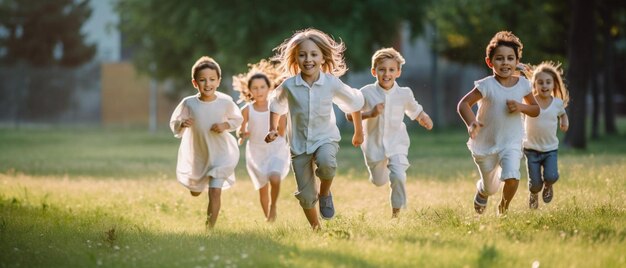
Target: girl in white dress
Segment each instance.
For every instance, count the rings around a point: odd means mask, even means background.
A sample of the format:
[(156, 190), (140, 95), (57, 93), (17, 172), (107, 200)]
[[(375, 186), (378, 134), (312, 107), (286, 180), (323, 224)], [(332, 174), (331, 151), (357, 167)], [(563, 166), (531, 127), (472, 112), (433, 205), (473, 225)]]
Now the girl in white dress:
[(243, 144), (244, 139), (248, 138), (246, 145), (246, 167), (255, 189), (259, 191), (259, 196), (262, 209), (267, 221), (272, 222), (276, 219), (277, 213), (276, 204), (280, 189), (280, 183), (287, 176), (289, 169), (290, 152), (285, 137), (286, 116), (281, 116), (278, 130), (280, 135), (277, 139), (270, 143), (266, 143), (264, 139), (269, 129), (269, 121), (270, 117), (268, 95), (280, 79), (278, 73), (268, 61), (263, 60), (257, 64), (252, 65), (248, 73), (233, 77), (233, 87), (240, 92), (240, 100), (249, 103), (242, 108), (243, 122), (238, 131), (239, 143)]
[(243, 119), (239, 109), (230, 96), (216, 91), (221, 81), (221, 71), (219, 65), (212, 58), (204, 56), (197, 60), (191, 71), (193, 86), (198, 90), (198, 94), (186, 97), (178, 105), (171, 116), (170, 125), (171, 129), (177, 138), (182, 138), (178, 153), (178, 159), (176, 171), (178, 181), (190, 190), (191, 196), (198, 196), (208, 187), (208, 201), (206, 227), (211, 228), (215, 225), (221, 205), (221, 188), (228, 188), (234, 184), (235, 180), (234, 171), (239, 159), (239, 151), (235, 137), (228, 132), (235, 131), (241, 124)]

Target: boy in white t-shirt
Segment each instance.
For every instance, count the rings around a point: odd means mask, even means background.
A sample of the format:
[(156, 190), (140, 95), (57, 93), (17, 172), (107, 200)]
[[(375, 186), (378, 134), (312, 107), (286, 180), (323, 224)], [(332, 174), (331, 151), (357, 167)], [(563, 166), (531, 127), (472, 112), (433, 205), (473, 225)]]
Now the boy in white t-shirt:
[[(363, 138), (357, 137), (354, 146), (359, 145), (361, 140), (364, 141), (361, 146), (370, 175), (369, 179), (375, 186), (381, 186), (389, 183), (391, 188), (390, 199), (392, 210), (392, 217), (397, 217), (401, 208), (405, 208), (406, 202), (405, 184), (406, 180), (406, 171), (410, 165), (407, 158), (410, 141), (403, 119), (405, 114), (412, 120), (418, 121), (420, 125), (429, 130), (432, 130), (433, 123), (431, 119), (414, 97), (411, 89), (407, 87), (399, 87), (395, 81), (401, 74), (401, 68), (405, 61), (398, 51), (392, 48), (385, 48), (376, 51), (372, 58), (372, 75), (377, 78), (377, 82), (361, 88), (365, 101), (362, 111), (363, 126), (364, 130)], [(361, 121), (357, 117), (354, 121)], [(351, 116), (347, 118), (352, 121)]]
[[(481, 177), (477, 184), (477, 191), (474, 197), (474, 208), (477, 213), (482, 214), (486, 208), (488, 197), (497, 193), (502, 180), (505, 184), (502, 193), (502, 198), (498, 207), (498, 214), (505, 213), (518, 188), (520, 176), (520, 163), (522, 156), (522, 143), (524, 131), (521, 113), (531, 117), (536, 117), (539, 113), (539, 108), (532, 94), (530, 82), (522, 77), (515, 75), (516, 68), (522, 55), (522, 42), (510, 32), (502, 31), (495, 34), (486, 48), (486, 64), (493, 71), (493, 75), (475, 82), (475, 87), (459, 101), (457, 111), (465, 123), (470, 137), (467, 144)], [(471, 106), (478, 104), (477, 115), (472, 111)]]
[(542, 190), (542, 198), (545, 204), (551, 202), (553, 195), (553, 185), (559, 179), (558, 164), (557, 158), (559, 141), (556, 135), (558, 126), (564, 133), (568, 130), (569, 122), (565, 109), (569, 100), (569, 93), (562, 80), (559, 65), (551, 62), (543, 62), (535, 68), (532, 76), (533, 93), (541, 109), (539, 116), (534, 118), (525, 116), (525, 126), (526, 134), (523, 145), (527, 163), (529, 182), (529, 207), (533, 209), (538, 208), (538, 193)]

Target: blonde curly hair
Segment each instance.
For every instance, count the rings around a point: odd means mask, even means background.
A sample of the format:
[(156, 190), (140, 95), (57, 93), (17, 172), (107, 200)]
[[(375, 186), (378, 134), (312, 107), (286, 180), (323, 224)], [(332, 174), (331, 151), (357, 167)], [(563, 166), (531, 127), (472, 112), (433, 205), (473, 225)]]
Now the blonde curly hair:
[(256, 64), (248, 64), (249, 69), (247, 73), (238, 74), (232, 77), (233, 89), (240, 92), (238, 103), (245, 102), (249, 103), (255, 101), (249, 89), (252, 79), (264, 79), (270, 89), (273, 89), (281, 83), (286, 78), (279, 72), (277, 67), (278, 63), (263, 59)]

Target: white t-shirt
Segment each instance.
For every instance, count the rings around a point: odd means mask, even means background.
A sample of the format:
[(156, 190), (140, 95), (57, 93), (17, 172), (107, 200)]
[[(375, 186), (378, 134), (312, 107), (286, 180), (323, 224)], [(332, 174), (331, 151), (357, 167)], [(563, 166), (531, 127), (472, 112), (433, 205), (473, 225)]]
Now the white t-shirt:
[(552, 151), (558, 149), (559, 140), (556, 135), (559, 123), (559, 117), (565, 114), (564, 104), (562, 100), (558, 98), (553, 98), (553, 99), (549, 106), (545, 109), (541, 109), (539, 116), (533, 117), (525, 116), (525, 125), (526, 135), (524, 139), (524, 148), (544, 152)]
[[(184, 98), (178, 105), (171, 116), (170, 125), (171, 129), (177, 138), (182, 138), (179, 149), (176, 171), (178, 181), (192, 191), (203, 191), (208, 185), (207, 176), (225, 180), (224, 188), (230, 187), (235, 181), (234, 171), (239, 159), (239, 150), (236, 139), (230, 132), (235, 130), (243, 123), (243, 118), (239, 109), (230, 96), (216, 91), (217, 99), (207, 102), (199, 100), (199, 94)], [(221, 133), (216, 133), (210, 130), (213, 124), (228, 122), (229, 129)], [(186, 128), (181, 128), (182, 119), (193, 118), (193, 126)]]
[(363, 111), (369, 111), (379, 103), (384, 103), (384, 111), (376, 117), (363, 120), (364, 134), (364, 142), (361, 146), (367, 163), (383, 160), (397, 154), (407, 155), (410, 144), (410, 140), (403, 120), (405, 114), (413, 121), (423, 110), (422, 106), (415, 100), (412, 90), (407, 87), (399, 87), (396, 82), (391, 89), (387, 90), (380, 87), (378, 83), (367, 85), (361, 89), (365, 101)]
[(531, 94), (531, 85), (529, 81), (523, 77), (519, 77), (519, 81), (514, 86), (508, 87), (504, 87), (496, 80), (494, 76), (490, 76), (474, 82), (476, 87), (483, 96), (478, 102), (478, 108), (476, 119), (484, 125), (477, 134), (475, 139), (469, 139), (467, 145), (473, 155), (489, 155), (498, 153), (505, 149), (521, 149), (524, 135), (524, 130), (521, 113), (509, 113), (506, 103), (507, 100), (514, 100), (521, 103), (526, 95)]

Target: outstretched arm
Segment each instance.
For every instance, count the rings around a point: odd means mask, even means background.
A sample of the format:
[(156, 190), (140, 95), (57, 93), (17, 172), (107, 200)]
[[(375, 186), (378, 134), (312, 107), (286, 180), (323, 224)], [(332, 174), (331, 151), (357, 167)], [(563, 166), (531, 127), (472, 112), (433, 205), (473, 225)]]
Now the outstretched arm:
[(483, 127), (482, 123), (477, 121), (475, 115), (471, 109), (471, 107), (479, 101), (482, 97), (482, 95), (478, 89), (474, 88), (460, 100), (457, 106), (457, 111), (462, 119), (466, 125), (470, 138), (474, 139), (481, 127)]
[(280, 117), (279, 113), (271, 112), (270, 113), (269, 131), (265, 138), (265, 142), (269, 143), (275, 140), (278, 136), (278, 132), (277, 127), (279, 123)]

